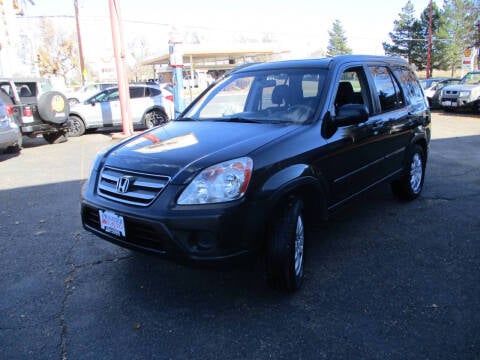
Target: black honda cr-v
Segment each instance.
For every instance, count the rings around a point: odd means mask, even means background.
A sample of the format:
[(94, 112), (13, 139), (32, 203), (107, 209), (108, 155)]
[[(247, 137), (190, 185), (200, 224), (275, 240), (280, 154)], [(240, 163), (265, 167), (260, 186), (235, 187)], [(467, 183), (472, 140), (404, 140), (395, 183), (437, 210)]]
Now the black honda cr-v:
[(293, 291), (302, 284), (304, 269), (304, 245), (310, 224), (327, 218), (328, 214), (349, 200), (383, 182), (390, 182), (393, 192), (402, 200), (412, 200), (419, 195), (423, 186), (430, 134), (430, 114), (425, 97), (416, 77), (406, 62), (400, 59), (370, 56), (341, 56), (333, 58), (252, 64), (232, 72), (212, 86), (193, 102), (178, 119), (130, 138), (97, 155), (90, 178), (83, 189), (82, 218), (85, 228), (103, 238), (124, 247), (196, 262), (228, 261), (253, 253), (264, 254), (269, 282), (284, 290)]

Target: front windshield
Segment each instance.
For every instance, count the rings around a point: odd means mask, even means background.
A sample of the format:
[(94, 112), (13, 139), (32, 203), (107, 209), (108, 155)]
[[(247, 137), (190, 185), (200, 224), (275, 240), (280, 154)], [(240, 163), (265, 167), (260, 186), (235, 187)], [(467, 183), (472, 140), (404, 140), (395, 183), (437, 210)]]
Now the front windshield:
[(215, 86), (200, 99), (183, 117), (201, 121), (229, 121), (273, 123), (305, 123), (312, 120), (319, 103), (322, 88), (323, 88), (326, 71), (317, 69), (295, 69), (291, 70), (268, 70), (234, 73)]
[(105, 90), (95, 95), (86, 101), (89, 102), (93, 102), (91, 101), (98, 102), (106, 102), (110, 101), (119, 100), (119, 94), (118, 89), (114, 88), (106, 90)]
[(480, 82), (480, 73), (467, 73), (461, 82), (464, 84), (479, 84)]

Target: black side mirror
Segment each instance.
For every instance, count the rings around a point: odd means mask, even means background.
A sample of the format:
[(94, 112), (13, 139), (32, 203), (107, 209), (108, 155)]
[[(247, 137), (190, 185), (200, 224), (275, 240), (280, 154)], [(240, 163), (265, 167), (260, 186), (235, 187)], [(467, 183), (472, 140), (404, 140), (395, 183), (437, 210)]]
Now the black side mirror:
[(364, 122), (368, 120), (369, 116), (369, 111), (366, 105), (362, 104), (345, 104), (339, 108), (334, 121), (335, 125), (339, 127), (344, 126), (352, 125)]

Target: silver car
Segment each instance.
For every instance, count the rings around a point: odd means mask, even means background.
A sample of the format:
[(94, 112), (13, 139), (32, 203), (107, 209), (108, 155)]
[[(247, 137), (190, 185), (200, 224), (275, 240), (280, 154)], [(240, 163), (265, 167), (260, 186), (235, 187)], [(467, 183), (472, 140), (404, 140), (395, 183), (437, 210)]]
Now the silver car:
[(19, 128), (17, 124), (15, 123), (13, 115), (13, 108), (11, 105), (7, 105), (0, 97), (0, 151), (19, 152), (21, 148), (22, 144), (22, 136)]
[[(94, 129), (110, 127), (117, 127), (122, 125), (122, 121), (118, 87), (113, 87), (102, 91), (91, 97), (82, 103), (71, 106), (69, 118), (69, 128), (68, 135), (72, 137), (83, 135), (88, 129)], [(150, 128), (167, 122), (174, 117), (174, 110), (173, 95), (168, 91), (155, 84), (129, 84), (130, 104), (133, 125), (137, 127)]]

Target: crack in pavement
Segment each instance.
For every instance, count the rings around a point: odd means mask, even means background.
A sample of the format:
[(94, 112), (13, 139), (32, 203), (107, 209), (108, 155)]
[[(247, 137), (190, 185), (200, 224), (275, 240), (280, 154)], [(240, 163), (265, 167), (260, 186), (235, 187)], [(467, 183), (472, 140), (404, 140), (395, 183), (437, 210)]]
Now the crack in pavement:
[(64, 282), (64, 295), (61, 306), (60, 314), (59, 314), (61, 329), (60, 339), (61, 359), (63, 360), (67, 360), (67, 334), (68, 328), (65, 317), (65, 313), (68, 301), (73, 292), (73, 282), (78, 270), (107, 263), (112, 263), (132, 258), (132, 255), (128, 255), (123, 257), (116, 257), (112, 259), (107, 259), (99, 260), (94, 262), (77, 265), (73, 263), (72, 255), (73, 251), (81, 237), (82, 236), (78, 235), (74, 243), (66, 254), (65, 264), (71, 267)]

